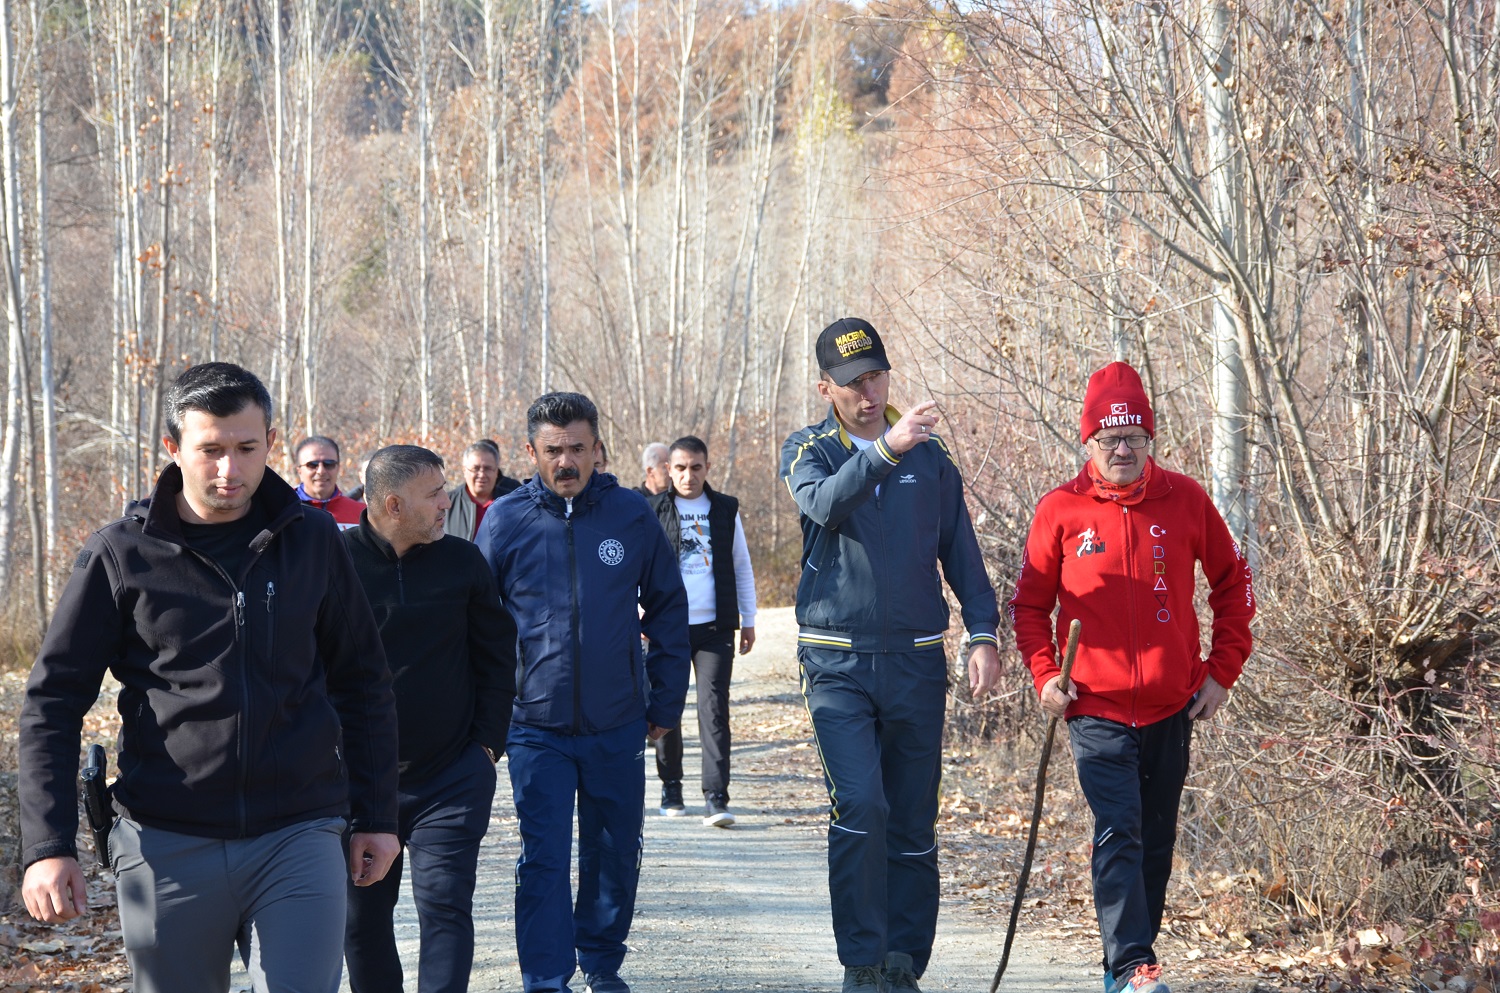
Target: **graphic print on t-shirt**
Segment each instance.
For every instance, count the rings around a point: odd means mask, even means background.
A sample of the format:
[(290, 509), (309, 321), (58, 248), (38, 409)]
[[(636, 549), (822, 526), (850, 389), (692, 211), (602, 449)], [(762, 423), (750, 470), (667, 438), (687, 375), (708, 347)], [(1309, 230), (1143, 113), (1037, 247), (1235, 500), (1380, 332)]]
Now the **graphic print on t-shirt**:
[(680, 511), (681, 544), (680, 568), (684, 581), (693, 576), (710, 575), (712, 570), (712, 555), (710, 543), (709, 511)]

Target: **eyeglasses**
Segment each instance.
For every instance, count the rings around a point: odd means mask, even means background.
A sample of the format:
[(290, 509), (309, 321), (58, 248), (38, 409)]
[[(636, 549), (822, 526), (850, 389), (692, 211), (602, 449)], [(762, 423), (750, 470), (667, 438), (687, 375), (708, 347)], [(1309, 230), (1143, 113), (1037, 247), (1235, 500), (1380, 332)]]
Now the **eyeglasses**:
[(313, 460), (302, 464), (301, 467), (310, 471), (315, 471), (320, 467), (327, 469), (331, 469), (339, 466), (339, 460), (335, 459), (324, 459), (320, 460)]
[(1097, 436), (1092, 439), (1098, 447), (1105, 451), (1115, 451), (1122, 442), (1133, 450), (1138, 450), (1147, 446), (1151, 440), (1150, 435), (1140, 435), (1108, 436)]

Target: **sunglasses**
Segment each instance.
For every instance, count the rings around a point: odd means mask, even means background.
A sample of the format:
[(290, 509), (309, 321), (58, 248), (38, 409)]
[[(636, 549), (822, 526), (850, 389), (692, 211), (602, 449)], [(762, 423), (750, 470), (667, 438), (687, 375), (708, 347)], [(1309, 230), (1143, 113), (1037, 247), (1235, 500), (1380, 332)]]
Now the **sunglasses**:
[(313, 460), (302, 464), (301, 467), (313, 472), (320, 467), (327, 469), (331, 469), (339, 466), (339, 460), (335, 459), (324, 459), (320, 460)]

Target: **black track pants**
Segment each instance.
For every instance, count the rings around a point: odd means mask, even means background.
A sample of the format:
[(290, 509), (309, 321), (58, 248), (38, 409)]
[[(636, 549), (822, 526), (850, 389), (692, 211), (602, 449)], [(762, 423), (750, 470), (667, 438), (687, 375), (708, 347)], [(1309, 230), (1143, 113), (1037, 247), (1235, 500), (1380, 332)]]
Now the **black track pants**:
[[(689, 632), (697, 690), (697, 719), (702, 758), (701, 787), (705, 796), (711, 793), (727, 794), (730, 780), (730, 760), (731, 738), (729, 710), (731, 680), (733, 671), (735, 631), (721, 631), (715, 624), (690, 625)], [(663, 783), (683, 781), (683, 736), (680, 727), (673, 729), (655, 742), (656, 772)]]
[(1072, 718), (1068, 726), (1080, 784), (1095, 818), (1092, 861), (1094, 900), (1104, 948), (1103, 966), (1119, 979), (1139, 964), (1156, 962), (1153, 946), (1160, 929), (1176, 837), (1179, 803), (1188, 768), (1192, 725), (1185, 708), (1174, 716), (1141, 729), (1096, 717)]
[(935, 825), (941, 772), (941, 749), (946, 697), (946, 663), (941, 647), (906, 653), (855, 653), (805, 646), (799, 647), (803, 689), (825, 773), (831, 808), (829, 831), (829, 886), (834, 929), (840, 962), (847, 966), (883, 964), (888, 951), (911, 954), (916, 974), (920, 977), (930, 957), (935, 933), (939, 894)]

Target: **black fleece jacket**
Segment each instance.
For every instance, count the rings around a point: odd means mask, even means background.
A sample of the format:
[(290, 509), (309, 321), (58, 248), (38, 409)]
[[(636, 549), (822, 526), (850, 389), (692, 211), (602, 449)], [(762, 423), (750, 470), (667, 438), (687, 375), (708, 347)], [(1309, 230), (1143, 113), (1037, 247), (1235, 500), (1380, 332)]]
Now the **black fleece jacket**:
[(396, 713), (385, 658), (370, 608), (331, 516), (302, 506), (290, 486), (268, 471), (252, 497), (270, 524), (252, 538), (244, 573), (234, 577), (184, 543), (176, 502), (183, 476), (174, 464), (162, 472), (151, 498), (92, 535), (77, 558), (28, 683), (19, 732), (23, 867), (48, 856), (75, 855), (80, 728), (108, 670), (121, 682), (119, 776), (112, 790), (116, 809), (140, 823), (184, 834), (218, 838), (252, 837), (317, 817), (349, 815), (356, 831), (396, 831)]
[(366, 511), (358, 528), (345, 530), (342, 535), (371, 604), (392, 673), (398, 714), (400, 779), (402, 787), (420, 783), (451, 766), (471, 739), (499, 754), (504, 749), (515, 692), (516, 626), (498, 598), (492, 573), (475, 544), (452, 535), (414, 546), (398, 559), (392, 546), (371, 525)]

